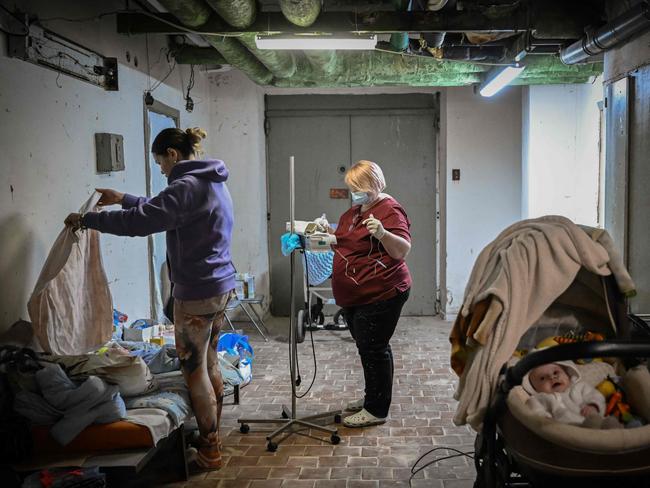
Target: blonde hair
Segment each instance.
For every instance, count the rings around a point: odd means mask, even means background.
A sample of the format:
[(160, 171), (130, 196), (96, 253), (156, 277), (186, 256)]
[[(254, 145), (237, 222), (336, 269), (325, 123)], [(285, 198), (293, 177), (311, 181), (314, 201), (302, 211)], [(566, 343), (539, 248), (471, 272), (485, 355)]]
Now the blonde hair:
[(345, 174), (345, 183), (354, 190), (359, 191), (373, 191), (377, 193), (381, 193), (385, 189), (386, 185), (385, 179), (382, 171), (379, 165), (371, 161), (364, 160), (360, 160), (351, 167)]
[(204, 153), (200, 142), (208, 136), (204, 129), (197, 127), (192, 128), (188, 128), (184, 131), (176, 128), (171, 128), (163, 129), (155, 138), (152, 145), (152, 153), (160, 155), (165, 155), (168, 148), (173, 148), (180, 152), (184, 157), (188, 157), (192, 155), (196, 155)]

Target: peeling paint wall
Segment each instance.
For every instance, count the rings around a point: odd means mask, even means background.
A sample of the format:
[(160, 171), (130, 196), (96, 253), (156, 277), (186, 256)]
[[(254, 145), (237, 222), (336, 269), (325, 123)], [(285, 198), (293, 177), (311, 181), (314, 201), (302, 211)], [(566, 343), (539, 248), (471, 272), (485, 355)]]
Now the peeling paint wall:
[[(451, 318), (457, 314), (461, 305), (465, 288), (473, 265), (483, 247), (495, 238), (504, 228), (520, 219), (521, 213), (521, 88), (512, 86), (491, 98), (484, 98), (474, 92), (470, 86), (445, 90), (444, 112), (441, 125), (445, 129), (445, 140), (447, 195), (446, 230), (447, 236), (446, 317)], [(452, 182), (452, 172), (455, 168), (460, 170), (460, 180)]]
[[(51, 245), (62, 228), (65, 215), (78, 209), (95, 187), (109, 187), (143, 196), (146, 192), (143, 101), (143, 92), (149, 85), (144, 37), (124, 37), (115, 33), (114, 19), (109, 16), (101, 20), (78, 22), (51, 21), (45, 25), (53, 31), (104, 55), (118, 57), (120, 91), (112, 92), (42, 67), (7, 56), (4, 35), (0, 34), (0, 163), (3, 177), (0, 192), (0, 274), (2, 281), (0, 296), (0, 332), (20, 317), (27, 318), (26, 304)], [(147, 239), (101, 235), (102, 251), (115, 307), (127, 313), (130, 318), (150, 317)], [(154, 97), (167, 105), (181, 110), (181, 126), (204, 126), (210, 135), (208, 78), (198, 73), (192, 93), (196, 105), (192, 115), (184, 111), (181, 83), (187, 84), (190, 70), (177, 68), (154, 93)], [(124, 136), (125, 171), (102, 175), (96, 174), (94, 136), (95, 132), (113, 132)], [(53, 17), (81, 18), (123, 8), (123, 2), (105, 2), (80, 9), (77, 1), (73, 8), (62, 2), (41, 1), (21, 1), (21, 8), (28, 12), (37, 11), (42, 18)], [(161, 50), (165, 45), (163, 38), (149, 38), (149, 53), (152, 84), (168, 73), (169, 67)], [(128, 50), (131, 61), (125, 59)]]
[(594, 226), (598, 224), (598, 210), (600, 154), (599, 149), (600, 115), (598, 104), (603, 98), (602, 78), (599, 77), (593, 84), (542, 86), (525, 87), (523, 91), (524, 103), (524, 138), (526, 142), (523, 153), (524, 177), (524, 186), (522, 218), (532, 218), (552, 214), (563, 215), (578, 223)]
[(230, 171), (229, 186), (234, 202), (235, 220), (232, 249), (233, 261), (239, 272), (249, 272), (256, 276), (256, 291), (268, 297), (269, 283), (268, 243), (266, 214), (267, 205), (264, 121), (264, 101), (262, 89), (247, 78), (243, 73), (234, 70), (210, 78), (210, 135), (208, 145), (210, 153), (225, 161)]

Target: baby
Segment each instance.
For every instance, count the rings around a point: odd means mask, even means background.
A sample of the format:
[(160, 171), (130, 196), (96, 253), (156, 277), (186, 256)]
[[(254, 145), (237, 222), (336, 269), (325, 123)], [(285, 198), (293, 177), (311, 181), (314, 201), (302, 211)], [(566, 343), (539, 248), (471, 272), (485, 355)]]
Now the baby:
[(594, 428), (616, 428), (621, 426), (616, 418), (605, 416), (606, 405), (604, 396), (596, 389), (580, 379), (580, 374), (571, 361), (547, 364), (534, 368), (524, 377), (522, 385), (527, 392), (532, 395), (526, 404), (538, 415), (553, 419), (559, 422)]

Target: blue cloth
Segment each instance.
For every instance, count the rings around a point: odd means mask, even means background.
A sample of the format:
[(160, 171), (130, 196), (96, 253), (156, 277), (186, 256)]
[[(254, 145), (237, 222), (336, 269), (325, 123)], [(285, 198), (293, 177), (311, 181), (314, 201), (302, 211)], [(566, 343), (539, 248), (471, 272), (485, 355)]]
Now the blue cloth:
[(305, 251), (305, 258), (308, 274), (308, 282), (310, 286), (315, 286), (320, 284), (327, 280), (331, 276), (333, 267), (334, 251), (318, 252)]
[(15, 395), (14, 410), (37, 424), (53, 424), (50, 432), (53, 438), (62, 445), (69, 444), (84, 428), (93, 423), (111, 423), (126, 417), (126, 408), (117, 386), (108, 384), (96, 376), (91, 376), (79, 385), (75, 384), (58, 364), (46, 366), (34, 374), (42, 395), (22, 390)]
[(183, 423), (190, 413), (190, 408), (187, 400), (177, 393), (168, 391), (163, 391), (148, 395), (135, 397), (126, 398), (126, 405), (128, 409), (141, 408), (157, 408), (166, 411), (177, 426)]
[(302, 247), (301, 241), (299, 235), (290, 233), (286, 233), (281, 236), (282, 254), (285, 256), (289, 256), (293, 251)]
[(161, 346), (152, 343), (133, 341), (118, 341), (118, 344), (129, 351), (129, 355), (137, 357), (142, 357), (143, 361), (148, 364), (157, 356), (161, 349)]
[(171, 280), (174, 284), (173, 297), (183, 300), (205, 299), (229, 292), (235, 288), (235, 268), (232, 263), (230, 251), (233, 223), (233, 204), (226, 182), (229, 173), (222, 160), (188, 160), (177, 163), (172, 169), (168, 179), (168, 186), (156, 196), (150, 199), (126, 194), (122, 202), (122, 210), (115, 211), (89, 212), (84, 215), (83, 223), (86, 227), (116, 235), (143, 236), (166, 231), (167, 254), (171, 270)]

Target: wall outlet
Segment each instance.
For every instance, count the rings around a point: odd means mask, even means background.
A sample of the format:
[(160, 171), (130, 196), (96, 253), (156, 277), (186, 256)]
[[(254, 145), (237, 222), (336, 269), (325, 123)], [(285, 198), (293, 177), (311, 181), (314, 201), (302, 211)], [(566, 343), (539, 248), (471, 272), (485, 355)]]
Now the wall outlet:
[(452, 169), (452, 181), (459, 181), (460, 179), (460, 169)]

